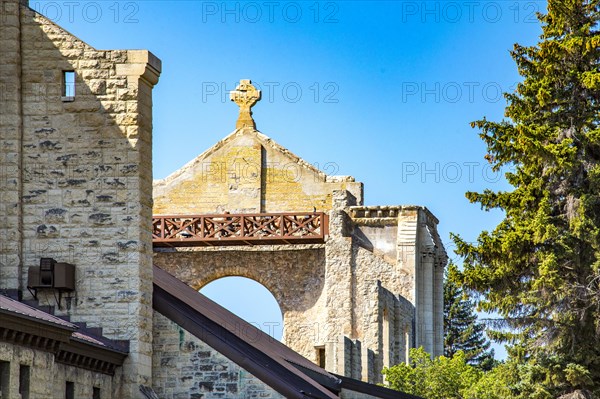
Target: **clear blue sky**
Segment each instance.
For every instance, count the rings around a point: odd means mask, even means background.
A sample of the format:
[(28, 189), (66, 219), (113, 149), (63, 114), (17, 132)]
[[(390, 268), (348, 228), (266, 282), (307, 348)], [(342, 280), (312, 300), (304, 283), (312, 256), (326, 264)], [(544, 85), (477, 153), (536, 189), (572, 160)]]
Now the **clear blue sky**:
[[(484, 212), (464, 198), (466, 190), (507, 189), (501, 176), (491, 171), (483, 158), (485, 147), (468, 122), (484, 117), (499, 121), (503, 116), (505, 101), (500, 92), (513, 90), (519, 76), (509, 53), (514, 43), (534, 44), (541, 31), (534, 13), (545, 9), (545, 2), (537, 1), (300, 1), (216, 2), (208, 1), (30, 1), (32, 6), (98, 49), (149, 49), (163, 61), (162, 77), (154, 92), (154, 178), (163, 178), (233, 131), (238, 109), (226, 96), (241, 78), (251, 78), (263, 91), (263, 99), (253, 110), (258, 129), (305, 159), (333, 174), (351, 175), (364, 183), (366, 205), (417, 204), (427, 206), (440, 220), (439, 230), (451, 258), (455, 258), (448, 232), (458, 233), (472, 241), (482, 229), (492, 229), (502, 215)], [(259, 297), (240, 288), (248, 285), (219, 281), (206, 292), (218, 300), (226, 292), (241, 292), (248, 307), (234, 310), (258, 324), (280, 318), (273, 299), (246, 300)]]

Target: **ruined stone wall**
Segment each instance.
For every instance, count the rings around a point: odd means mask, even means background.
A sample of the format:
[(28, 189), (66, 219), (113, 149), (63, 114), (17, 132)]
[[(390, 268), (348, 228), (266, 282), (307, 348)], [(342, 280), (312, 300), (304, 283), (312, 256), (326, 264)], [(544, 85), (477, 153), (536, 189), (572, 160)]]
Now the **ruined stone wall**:
[(164, 179), (154, 182), (154, 214), (204, 214), (229, 212), (234, 213), (283, 212), (310, 212), (315, 208), (319, 211), (326, 211), (332, 209), (332, 194), (334, 190), (349, 190), (362, 203), (362, 184), (349, 177), (334, 177), (326, 175), (252, 128), (243, 128), (234, 132), (176, 172)]
[(402, 270), (385, 259), (360, 246), (353, 238), (334, 238), (327, 242), (327, 268), (326, 289), (328, 293), (327, 304), (327, 331), (325, 335), (330, 343), (328, 352), (331, 358), (330, 370), (354, 378), (377, 383), (382, 382), (381, 370), (406, 359), (407, 344), (412, 344), (413, 340), (412, 324), (414, 317), (414, 306), (398, 293), (407, 288)]
[[(26, 289), (27, 267), (39, 265), (41, 256), (76, 264), (76, 289), (69, 309), (62, 308), (58, 313), (69, 315), (71, 320), (102, 328), (107, 338), (131, 340), (131, 354), (125, 362), (125, 384), (118, 397), (137, 397), (138, 384), (150, 384), (151, 373), (152, 285), (152, 252), (151, 235), (152, 193), (151, 150), (152, 108), (151, 91), (160, 71), (160, 61), (146, 51), (101, 51), (93, 48), (25, 6), (18, 7), (14, 0), (1, 5), (12, 12), (1, 25), (2, 63), (8, 64), (0, 70), (0, 81), (8, 90), (1, 107), (2, 133), (0, 167), (1, 255), (0, 288), (20, 289), (26, 300), (30, 297)], [(63, 76), (65, 71), (75, 71), (75, 96), (65, 96)], [(42, 305), (56, 305), (53, 292), (43, 290), (38, 297)]]
[(284, 397), (244, 369), (233, 362), (162, 315), (154, 311), (153, 334), (154, 347), (153, 360), (153, 389), (161, 399), (214, 399), (221, 398), (240, 399), (253, 398), (276, 399)]
[[(357, 260), (357, 265), (362, 265), (364, 276), (370, 275), (381, 281), (384, 287), (414, 304), (414, 346), (423, 346), (428, 352), (437, 356), (443, 354), (443, 272), (448, 259), (437, 230), (438, 221), (426, 208), (417, 206), (373, 207), (355, 206), (347, 208), (354, 224), (352, 235), (357, 246), (362, 249), (357, 252), (369, 255)], [(390, 245), (395, 234), (395, 245)]]
[[(381, 369), (406, 360), (408, 348), (421, 345), (429, 345), (426, 349), (431, 350), (433, 343), (415, 335), (414, 323), (421, 322), (420, 332), (427, 330), (431, 337), (442, 332), (442, 327), (436, 325), (438, 309), (435, 304), (438, 297), (432, 287), (441, 287), (440, 282), (432, 279), (427, 286), (421, 257), (425, 247), (434, 251), (439, 239), (427, 232), (436, 230), (433, 217), (426, 221), (426, 212), (418, 207), (385, 207), (381, 209), (347, 206), (354, 203), (353, 195), (346, 191), (334, 191), (334, 208), (330, 213), (329, 236), (325, 245), (289, 246), (222, 247), (191, 249), (171, 249), (155, 252), (154, 263), (196, 289), (217, 278), (234, 275), (251, 278), (265, 286), (276, 298), (284, 316), (284, 343), (310, 360), (318, 362), (318, 348), (324, 349), (326, 370), (370, 382), (382, 382)], [(431, 305), (415, 312), (415, 303)], [(415, 280), (422, 285), (415, 287)]]
[(113, 381), (119, 381), (122, 375), (111, 376), (57, 363), (52, 353), (6, 343), (0, 343), (0, 362), (7, 362), (10, 369), (9, 376), (8, 396), (2, 396), (3, 399), (21, 399), (20, 388), (20, 377), (21, 366), (29, 366), (29, 381), (26, 387), (21, 387), (21, 390), (28, 389), (30, 399), (65, 398), (66, 381), (74, 382), (75, 398), (91, 398), (94, 387), (100, 389), (100, 399), (114, 398), (116, 385)]
[(326, 323), (324, 287), (325, 283), (325, 251), (322, 245), (301, 245), (299, 246), (261, 246), (238, 248), (233, 247), (183, 249), (154, 253), (154, 264), (196, 289), (201, 288), (212, 281), (226, 276), (239, 276), (249, 278), (263, 285), (272, 293), (280, 307), (284, 319), (283, 342), (309, 359), (316, 361), (315, 346), (323, 345), (326, 338), (323, 330)]

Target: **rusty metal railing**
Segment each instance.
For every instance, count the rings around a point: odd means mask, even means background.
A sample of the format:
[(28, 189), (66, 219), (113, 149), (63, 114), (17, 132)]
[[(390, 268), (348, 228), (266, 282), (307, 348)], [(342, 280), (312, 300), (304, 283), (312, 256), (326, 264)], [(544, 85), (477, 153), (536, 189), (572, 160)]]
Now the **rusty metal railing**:
[(239, 245), (323, 243), (328, 233), (328, 217), (326, 213), (320, 212), (311, 213), (276, 213), (242, 214), (182, 215), (165, 216), (159, 215), (153, 217), (153, 246), (158, 247), (195, 246)]

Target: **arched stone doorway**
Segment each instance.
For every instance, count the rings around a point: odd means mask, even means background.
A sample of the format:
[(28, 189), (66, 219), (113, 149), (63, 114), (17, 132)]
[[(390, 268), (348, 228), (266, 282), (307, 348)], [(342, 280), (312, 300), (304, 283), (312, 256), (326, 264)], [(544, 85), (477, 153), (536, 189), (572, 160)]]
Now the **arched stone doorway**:
[(216, 280), (231, 276), (244, 277), (255, 281), (265, 287), (275, 298), (283, 315), (283, 333), (282, 342), (291, 347), (310, 359), (316, 360), (315, 343), (326, 339), (319, 335), (327, 316), (325, 288), (325, 270), (326, 266), (324, 245), (300, 245), (291, 249), (269, 246), (237, 248), (180, 248), (176, 250), (163, 250), (154, 253), (154, 264), (197, 290)]
[(275, 298), (265, 286), (249, 278), (234, 276), (230, 276), (217, 279), (207, 284), (199, 290), (201, 293), (272, 337), (277, 340), (281, 340), (283, 331), (283, 314)]

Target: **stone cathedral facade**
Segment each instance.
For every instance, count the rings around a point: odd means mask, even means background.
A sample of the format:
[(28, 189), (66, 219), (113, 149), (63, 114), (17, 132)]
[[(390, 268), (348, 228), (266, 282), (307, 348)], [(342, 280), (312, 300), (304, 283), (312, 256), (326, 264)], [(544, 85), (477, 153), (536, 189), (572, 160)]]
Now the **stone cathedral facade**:
[[(235, 131), (164, 180), (152, 181), (152, 92), (161, 72), (161, 61), (148, 51), (97, 50), (29, 8), (26, 0), (2, 0), (0, 12), (0, 398), (186, 398), (309, 397), (334, 398), (409, 397), (378, 386), (381, 368), (406, 360), (408, 348), (422, 346), (435, 355), (443, 353), (443, 306), (442, 277), (447, 257), (437, 232), (438, 219), (422, 206), (363, 206), (363, 185), (348, 176), (327, 176), (257, 130), (250, 109), (261, 96), (247, 80), (231, 96), (241, 110)], [(264, 285), (276, 298), (284, 316), (284, 346), (194, 291), (214, 280), (231, 274), (248, 277)]]

